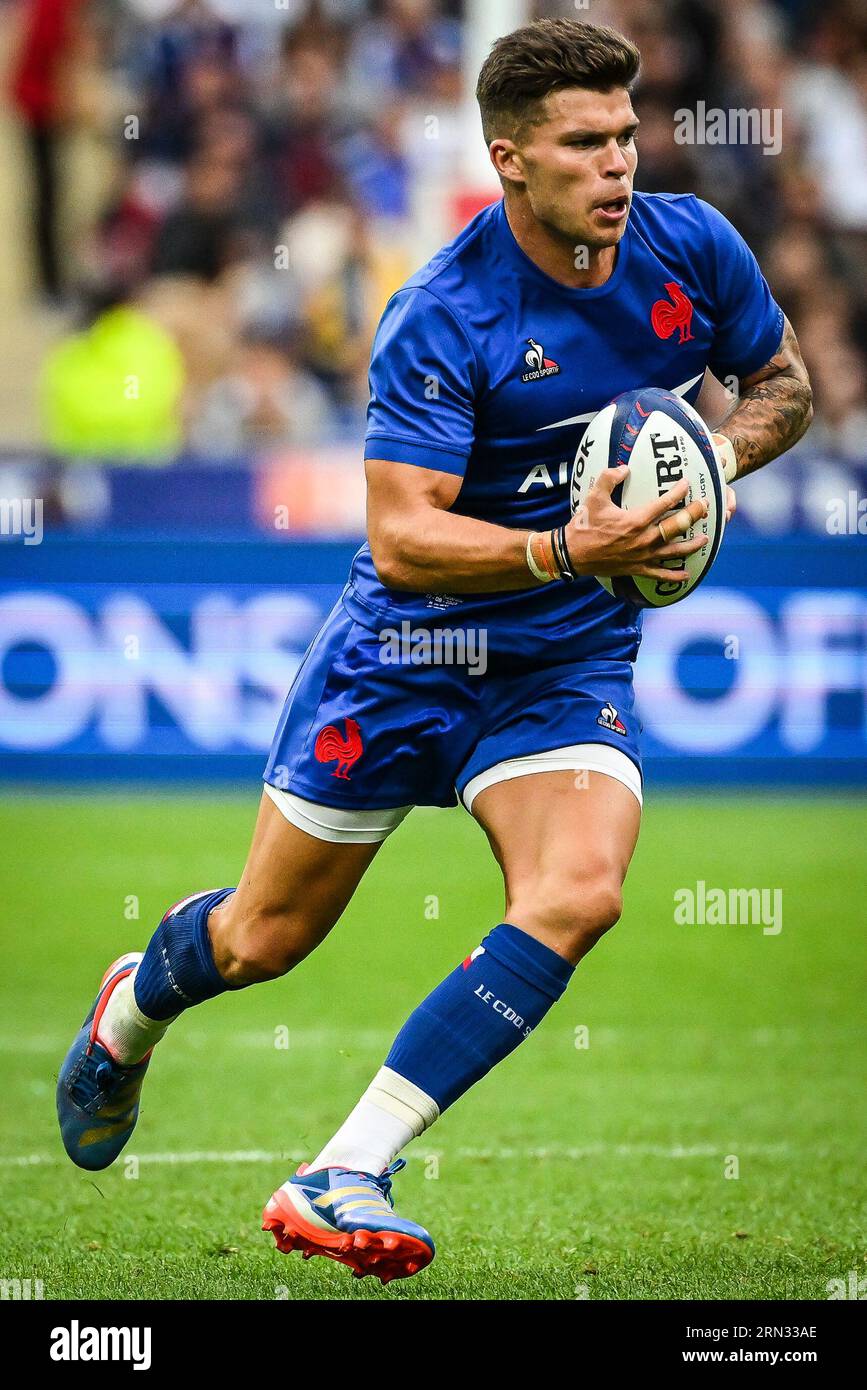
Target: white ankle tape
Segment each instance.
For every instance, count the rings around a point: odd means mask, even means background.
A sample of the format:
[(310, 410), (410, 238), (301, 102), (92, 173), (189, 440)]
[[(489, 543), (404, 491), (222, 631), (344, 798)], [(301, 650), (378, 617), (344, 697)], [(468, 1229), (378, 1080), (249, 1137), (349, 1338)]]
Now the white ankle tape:
[(135, 1000), (134, 987), (135, 971), (114, 988), (99, 1023), (98, 1036), (118, 1062), (132, 1064), (140, 1060), (164, 1035), (173, 1019), (153, 1020), (142, 1013)]
[(439, 1117), (439, 1110), (434, 1100), (414, 1084), (387, 1067), (382, 1067), (343, 1125), (309, 1165), (309, 1170), (336, 1167), (379, 1174), (385, 1170), (405, 1145), (422, 1134)]
[(413, 1083), (384, 1065), (372, 1081), (365, 1094), (365, 1099), (390, 1113), (407, 1125), (417, 1137), (436, 1121), (440, 1112), (434, 1100)]

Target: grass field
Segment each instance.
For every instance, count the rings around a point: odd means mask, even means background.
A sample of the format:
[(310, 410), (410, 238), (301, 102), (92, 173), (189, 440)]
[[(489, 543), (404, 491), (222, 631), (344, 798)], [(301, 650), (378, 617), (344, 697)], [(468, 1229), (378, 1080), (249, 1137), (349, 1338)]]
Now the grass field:
[[(108, 962), (122, 950), (143, 945), (167, 904), (191, 891), (234, 882), (243, 862), (257, 797), (133, 792), (3, 796), (0, 807), (4, 947), (0, 1167), (3, 1195), (1, 1277), (42, 1279), (46, 1298), (640, 1299), (825, 1298), (827, 1280), (867, 1272), (859, 1196), (863, 1189), (863, 905), (867, 896), (867, 804), (850, 798), (652, 798), (628, 883), (624, 919), (580, 967), (569, 991), (535, 1035), (409, 1150), (410, 1164), (396, 1186), (399, 1208), (428, 1225), (438, 1244), (438, 1258), (423, 1275), (383, 1288), (330, 1263), (280, 1256), (259, 1228), (262, 1205), (298, 1159), (311, 1156), (356, 1100), (409, 1010), (501, 917), (501, 885), (481, 832), (464, 812), (415, 812), (383, 850), (338, 929), (312, 959), (286, 979), (212, 1002), (182, 1018), (155, 1056), (130, 1152), (139, 1160), (88, 1176), (66, 1161), (55, 1127), (54, 1088), (57, 1067)], [(674, 923), (673, 892), (702, 878), (709, 885), (782, 889), (783, 929), (767, 936), (759, 925), (687, 926)], [(576, 1047), (576, 1027), (589, 1029), (589, 1047)]]

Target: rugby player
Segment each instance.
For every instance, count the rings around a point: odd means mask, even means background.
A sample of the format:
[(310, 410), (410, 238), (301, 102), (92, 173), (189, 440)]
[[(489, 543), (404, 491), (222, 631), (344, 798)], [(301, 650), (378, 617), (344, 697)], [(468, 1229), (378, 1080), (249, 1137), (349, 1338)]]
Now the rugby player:
[[(794, 444), (811, 420), (811, 392), (797, 342), (745, 242), (719, 212), (693, 195), (634, 193), (638, 121), (629, 94), (640, 68), (637, 48), (611, 29), (564, 19), (538, 21), (496, 41), (477, 82), (483, 134), (504, 193), (391, 297), (372, 350), (365, 458), (369, 525), (343, 594), (312, 643), (288, 694), (271, 749), (252, 847), (239, 885), (193, 894), (168, 910), (146, 948), (112, 964), (59, 1075), (58, 1110), (66, 1151), (84, 1169), (108, 1166), (130, 1138), (152, 1049), (180, 1013), (226, 991), (273, 979), (296, 967), (334, 927), (381, 844), (414, 805), (451, 806), (458, 796), (486, 833), (504, 878), (505, 912), (500, 924), (481, 924), (466, 958), (417, 1006), (349, 1118), (268, 1201), (264, 1220), (282, 1250), (329, 1256), (384, 1281), (417, 1273), (435, 1254), (431, 1234), (393, 1209), (391, 1188), (403, 1148), (529, 1036), (567, 987), (576, 965), (620, 916), (622, 887), (639, 830), (643, 783), (632, 676), (640, 641), (640, 611), (606, 592), (592, 576), (686, 577), (671, 565), (703, 544), (691, 531), (706, 504), (686, 499), (686, 482), (642, 510), (622, 511), (611, 498), (626, 469), (608, 469), (574, 519), (568, 504), (568, 468), (591, 415), (620, 393), (658, 385), (694, 404), (707, 374), (738, 380), (737, 398), (714, 438), (729, 481), (763, 466)], [(402, 625), (485, 635), (486, 668), (382, 661), (382, 637)]]

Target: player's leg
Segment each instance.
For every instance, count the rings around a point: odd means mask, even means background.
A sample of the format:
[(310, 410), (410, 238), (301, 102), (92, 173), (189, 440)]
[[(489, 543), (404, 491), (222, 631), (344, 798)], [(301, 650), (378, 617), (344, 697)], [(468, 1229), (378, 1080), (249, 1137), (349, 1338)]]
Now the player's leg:
[[(315, 836), (288, 819), (271, 795), (263, 795), (250, 851), (238, 887), (196, 893), (167, 910), (143, 954), (129, 953), (108, 968), (93, 1005), (66, 1058), (58, 1079), (57, 1104), (64, 1145), (76, 1164), (92, 1169), (106, 1167), (124, 1147), (135, 1125), (141, 1087), (153, 1048), (180, 1013), (229, 989), (237, 989), (284, 974), (313, 950), (337, 921), (391, 825), (385, 812), (373, 818), (389, 828), (327, 830), (318, 826)], [(329, 808), (308, 807), (328, 819)]]
[(352, 1114), (310, 1165), (312, 1169), (334, 1165), (381, 1172), (412, 1137), (417, 1137), (438, 1115), (529, 1035), (566, 988), (576, 964), (620, 916), (622, 884), (637, 840), (640, 820), (640, 781), (637, 769), (619, 750), (603, 750), (624, 769), (625, 783), (606, 772), (584, 769), (549, 771), (514, 777), (507, 763), (491, 770), (504, 776), (473, 797), (472, 811), (484, 828), (505, 876), (506, 906), (504, 921), (422, 1002), (401, 1030), (380, 1072)]
[(505, 880), (505, 920), (575, 965), (619, 918), (622, 907), (622, 887), (638, 836), (641, 812), (637, 769), (631, 787), (603, 772), (586, 769), (553, 771), (498, 782), (480, 791), (473, 802), (473, 813), (485, 830)]
[[(358, 626), (338, 601), (309, 648), (286, 699), (264, 774), (266, 784), (248, 860), (239, 886), (196, 892), (167, 910), (143, 954), (131, 953), (115, 961), (103, 978), (98, 995), (60, 1070), (56, 1102), (64, 1144), (74, 1161), (87, 1168), (106, 1167), (123, 1148), (136, 1122), (139, 1093), (152, 1048), (178, 1014), (223, 992), (281, 975), (311, 951), (337, 920), (379, 845), (409, 810), (412, 789), (383, 775), (389, 763), (388, 729), (397, 724), (403, 734), (410, 721), (400, 688), (394, 690), (394, 707), (381, 711), (382, 666), (377, 636)], [(364, 738), (350, 714), (364, 706)]]
[[(297, 1206), (321, 1200), (341, 1197), (340, 1176), (345, 1170), (367, 1182), (390, 1177), (398, 1152), (525, 1039), (564, 992), (577, 962), (619, 917), (622, 885), (638, 835), (641, 798), (639, 769), (618, 749), (590, 746), (586, 756), (568, 750), (562, 761), (577, 760), (577, 768), (517, 775), (509, 762), (492, 769), (463, 793), (486, 832), (505, 876), (506, 918), (418, 1007), (401, 1030), (383, 1066), (349, 1117), (309, 1166), (275, 1193), (265, 1212), (265, 1228), (274, 1230), (281, 1248), (333, 1254), (317, 1246), (308, 1231), (298, 1238)], [(388, 1268), (388, 1277), (412, 1274), (419, 1266), (417, 1248), (404, 1253), (397, 1247)], [(354, 1250), (335, 1255), (360, 1272), (381, 1272), (353, 1262)]]
[[(623, 883), (638, 836), (641, 809), (639, 771), (620, 750), (604, 750), (623, 778), (588, 767), (531, 773), (515, 777), (508, 762), (491, 771), (504, 777), (477, 792), (471, 810), (485, 830), (505, 876), (505, 918), (482, 940), (481, 944), (419, 1007), (400, 1031), (384, 1067), (432, 1101), (439, 1115), (529, 1036), (566, 989), (576, 965), (620, 917)], [(465, 801), (472, 797), (472, 786), (464, 792)]]

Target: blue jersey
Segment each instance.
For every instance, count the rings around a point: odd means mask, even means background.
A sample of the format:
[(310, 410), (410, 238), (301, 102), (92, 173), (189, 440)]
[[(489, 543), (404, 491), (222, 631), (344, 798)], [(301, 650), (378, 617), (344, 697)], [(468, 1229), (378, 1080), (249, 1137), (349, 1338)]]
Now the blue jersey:
[[(587, 423), (611, 398), (625, 391), (657, 385), (694, 402), (708, 366), (719, 378), (748, 376), (769, 360), (782, 340), (783, 317), (747, 244), (719, 212), (693, 195), (635, 194), (613, 272), (604, 285), (570, 289), (551, 278), (526, 256), (513, 236), (501, 201), (479, 213), (459, 235), (391, 297), (380, 323), (372, 352), (365, 456), (452, 473), (464, 481), (451, 511), (513, 528), (548, 529), (569, 519), (568, 486), (572, 460)], [(356, 622), (375, 631), (408, 620), (415, 626), (442, 624), (485, 628), (490, 655), (529, 661), (635, 659), (641, 615), (632, 605), (613, 598), (592, 578), (491, 594), (427, 594), (386, 589), (377, 576), (366, 544), (355, 557), (343, 603)]]

